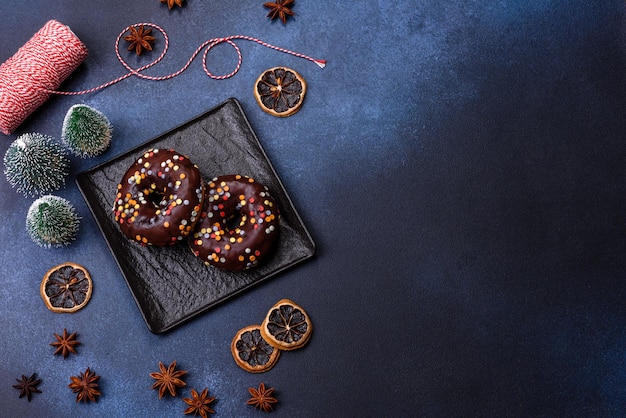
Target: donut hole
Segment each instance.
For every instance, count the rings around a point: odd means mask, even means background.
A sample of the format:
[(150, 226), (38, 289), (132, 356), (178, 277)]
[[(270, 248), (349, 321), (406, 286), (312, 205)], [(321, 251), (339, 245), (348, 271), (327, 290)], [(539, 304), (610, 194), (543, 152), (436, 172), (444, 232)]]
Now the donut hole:
[(156, 190), (152, 190), (147, 196), (147, 200), (156, 208), (161, 208), (167, 206), (167, 200), (165, 199), (165, 195), (163, 192)]
[(245, 223), (246, 217), (245, 215), (240, 212), (234, 212), (234, 213), (224, 220), (224, 225), (227, 231), (233, 231), (238, 228), (239, 228)]

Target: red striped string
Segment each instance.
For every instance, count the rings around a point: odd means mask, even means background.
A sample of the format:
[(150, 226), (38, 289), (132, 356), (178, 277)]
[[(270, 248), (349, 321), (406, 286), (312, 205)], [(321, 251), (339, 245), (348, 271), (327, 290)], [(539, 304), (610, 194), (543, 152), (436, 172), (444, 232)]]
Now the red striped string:
[[(313, 62), (323, 69), (326, 64), (326, 60), (318, 59), (280, 47), (276, 46), (253, 37), (242, 35), (233, 35), (225, 37), (212, 38), (202, 43), (193, 53), (186, 63), (177, 71), (166, 75), (158, 76), (152, 76), (141, 73), (160, 62), (165, 56), (169, 48), (169, 38), (165, 30), (156, 24), (150, 23), (139, 23), (126, 27), (118, 36), (115, 43), (116, 55), (121, 64), (128, 70), (128, 73), (108, 82), (87, 90), (71, 92), (52, 90), (46, 90), (48, 94), (71, 95), (78, 95), (87, 94), (98, 91), (117, 83), (131, 76), (136, 76), (143, 79), (155, 81), (161, 81), (170, 79), (175, 77), (186, 71), (191, 64), (200, 53), (204, 50), (202, 57), (202, 64), (204, 72), (211, 78), (217, 80), (222, 80), (227, 79), (235, 75), (240, 69), (242, 62), (242, 52), (234, 41), (237, 40), (243, 40), (250, 41), (271, 49)], [(123, 35), (133, 27), (142, 26), (143, 25), (158, 30), (162, 35), (164, 39), (164, 48), (160, 55), (153, 61), (137, 69), (132, 68), (124, 59), (120, 53), (119, 45)], [(207, 55), (212, 48), (221, 43), (226, 43), (232, 46), (236, 51), (238, 58), (237, 65), (233, 71), (224, 75), (215, 75), (208, 70), (207, 63)]]
[[(251, 41), (268, 48), (314, 62), (321, 68), (325, 67), (326, 61), (318, 59), (270, 44), (253, 37), (238, 35), (209, 39), (200, 45), (181, 69), (173, 73), (162, 76), (143, 75), (143, 71), (155, 65), (164, 58), (169, 47), (169, 38), (162, 28), (152, 23), (136, 24), (125, 28), (118, 36), (115, 43), (116, 56), (128, 73), (101, 85), (87, 90), (71, 92), (57, 90), (61, 84), (83, 61), (87, 55), (87, 49), (70, 28), (54, 20), (50, 20), (25, 44), (10, 58), (0, 66), (0, 132), (7, 135), (13, 132), (30, 114), (47, 100), (51, 94), (66, 95), (78, 95), (92, 93), (117, 83), (133, 75), (148, 80), (165, 80), (178, 76), (188, 68), (203, 49), (203, 69), (210, 78), (220, 80), (230, 78), (239, 71), (242, 61), (242, 54), (235, 41), (240, 40)], [(122, 57), (119, 50), (119, 43), (125, 33), (132, 27), (141, 25), (148, 26), (161, 32), (165, 41), (165, 46), (159, 57), (150, 63), (134, 70)], [(231, 73), (223, 75), (214, 75), (207, 69), (207, 54), (212, 48), (221, 43), (227, 43), (235, 49), (238, 57), (237, 65)]]

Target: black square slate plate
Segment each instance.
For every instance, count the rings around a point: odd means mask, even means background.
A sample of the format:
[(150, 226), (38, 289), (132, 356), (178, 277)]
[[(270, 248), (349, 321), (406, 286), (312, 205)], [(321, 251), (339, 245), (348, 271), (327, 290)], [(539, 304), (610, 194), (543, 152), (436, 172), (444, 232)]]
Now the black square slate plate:
[[(78, 175), (76, 181), (126, 281), (150, 331), (157, 333), (168, 331), (234, 295), (314, 255), (315, 247), (313, 241), (236, 99), (230, 99), (211, 110), (109, 161)], [(193, 255), (185, 244), (164, 248), (139, 246), (121, 233), (113, 217), (112, 209), (118, 183), (131, 164), (146, 150), (152, 148), (171, 148), (187, 155), (199, 168), (206, 181), (218, 175), (233, 174), (247, 175), (267, 186), (279, 205), (281, 216), (279, 241), (272, 256), (255, 269), (242, 272), (228, 272), (209, 267)]]

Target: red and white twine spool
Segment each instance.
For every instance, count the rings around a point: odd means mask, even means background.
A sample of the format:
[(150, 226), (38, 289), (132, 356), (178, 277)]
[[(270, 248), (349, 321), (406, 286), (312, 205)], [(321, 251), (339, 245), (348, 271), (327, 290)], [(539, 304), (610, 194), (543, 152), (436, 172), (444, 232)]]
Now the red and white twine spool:
[(61, 84), (83, 61), (87, 55), (87, 49), (77, 36), (66, 26), (54, 20), (50, 20), (25, 44), (10, 58), (0, 66), (0, 131), (7, 135), (14, 131), (30, 114), (47, 100), (50, 95), (50, 91), (58, 88)]
[[(142, 72), (160, 62), (166, 54), (169, 46), (169, 37), (163, 28), (151, 23), (141, 23), (126, 27), (118, 36), (115, 43), (116, 56), (128, 73), (108, 82), (87, 90), (70, 92), (57, 90), (63, 81), (83, 62), (87, 55), (87, 50), (84, 45), (68, 27), (52, 19), (39, 31), (12, 57), (0, 66), (0, 131), (7, 135), (14, 131), (32, 112), (46, 101), (51, 94), (70, 95), (88, 94), (105, 88), (134, 75), (147, 80), (158, 81), (170, 79), (179, 75), (187, 69), (195, 58), (204, 50), (202, 58), (204, 71), (211, 79), (222, 80), (234, 76), (240, 69), (242, 62), (241, 51), (234, 41), (239, 40), (251, 41), (268, 48), (314, 62), (321, 68), (325, 67), (326, 61), (318, 59), (270, 44), (256, 38), (242, 35), (235, 35), (209, 39), (200, 45), (181, 69), (173, 73), (161, 76), (144, 75)], [(153, 61), (137, 69), (132, 68), (122, 57), (119, 50), (120, 41), (129, 29), (141, 25), (153, 28), (160, 32), (164, 39), (164, 48), (160, 55)], [(233, 72), (223, 75), (214, 75), (208, 70), (206, 62), (208, 52), (219, 43), (227, 43), (234, 48), (238, 56), (237, 64)]]

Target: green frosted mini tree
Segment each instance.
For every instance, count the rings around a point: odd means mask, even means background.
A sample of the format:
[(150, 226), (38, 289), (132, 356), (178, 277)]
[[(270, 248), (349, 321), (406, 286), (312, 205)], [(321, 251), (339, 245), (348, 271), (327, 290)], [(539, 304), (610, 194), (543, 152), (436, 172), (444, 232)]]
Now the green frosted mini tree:
[(106, 150), (110, 144), (112, 133), (112, 128), (110, 123), (106, 116), (97, 110), (85, 104), (78, 104), (71, 107), (68, 111), (63, 121), (61, 138), (64, 144), (77, 156), (84, 158), (97, 156)]
[(29, 196), (35, 196), (51, 192), (60, 189), (64, 184), (69, 171), (70, 162), (62, 145), (49, 136), (37, 133), (27, 133), (20, 136), (9, 146), (4, 157), (4, 173), (9, 184), (19, 192)]
[(73, 206), (67, 199), (52, 195), (45, 195), (34, 201), (29, 208), (26, 219), (26, 229), (29, 235), (34, 242), (43, 247), (60, 247), (68, 244), (76, 239), (79, 227), (80, 219)]

